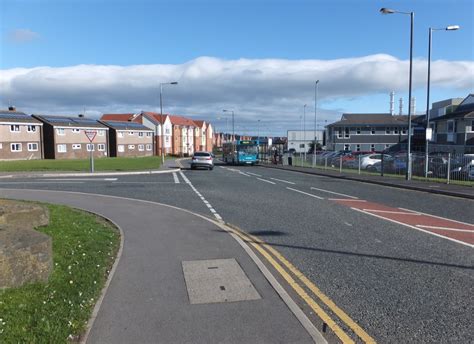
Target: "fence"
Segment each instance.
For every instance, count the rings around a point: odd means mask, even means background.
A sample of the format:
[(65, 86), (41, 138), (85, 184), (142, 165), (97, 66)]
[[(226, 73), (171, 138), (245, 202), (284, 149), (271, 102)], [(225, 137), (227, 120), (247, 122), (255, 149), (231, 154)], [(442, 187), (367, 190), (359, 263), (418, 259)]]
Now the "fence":
[(400, 152), (387, 154), (383, 153), (364, 154), (345, 154), (341, 152), (325, 152), (327, 153), (314, 155), (310, 153), (304, 154), (296, 154), (292, 156), (286, 154), (276, 159), (267, 157), (261, 162), (266, 163), (274, 163), (288, 165), (290, 157), (292, 166), (314, 168), (338, 171), (344, 173), (369, 174), (373, 175), (397, 177), (405, 177), (408, 169), (411, 178), (416, 179), (425, 179), (442, 182), (469, 185), (474, 187), (474, 156), (470, 155), (443, 153), (432, 153), (427, 156), (423, 153), (416, 152), (411, 154), (411, 159), (407, 159), (407, 152)]

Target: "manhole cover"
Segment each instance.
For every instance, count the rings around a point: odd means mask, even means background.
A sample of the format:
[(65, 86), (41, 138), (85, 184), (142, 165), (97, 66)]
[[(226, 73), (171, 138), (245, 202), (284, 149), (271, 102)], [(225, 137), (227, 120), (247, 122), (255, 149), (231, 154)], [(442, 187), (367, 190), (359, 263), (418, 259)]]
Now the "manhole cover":
[(197, 304), (244, 301), (262, 299), (250, 281), (235, 259), (219, 259), (217, 260), (183, 261), (182, 265), (189, 298), (191, 304)]

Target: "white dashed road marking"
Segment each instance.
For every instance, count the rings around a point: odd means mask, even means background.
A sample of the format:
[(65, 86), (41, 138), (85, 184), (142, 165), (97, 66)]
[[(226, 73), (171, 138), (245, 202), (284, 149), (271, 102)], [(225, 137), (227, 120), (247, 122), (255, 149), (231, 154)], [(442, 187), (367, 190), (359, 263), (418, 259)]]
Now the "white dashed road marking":
[(267, 183), (273, 184), (277, 184), (276, 183), (265, 179), (260, 178), (256, 178), (259, 180)]
[(327, 190), (313, 187), (311, 187), (311, 189), (323, 192), (334, 194), (342, 196), (353, 199), (358, 199), (358, 197), (352, 196), (345, 194), (340, 193)]
[(175, 184), (179, 184), (180, 182), (178, 177), (176, 173), (173, 173), (173, 176)]
[(289, 184), (293, 185), (297, 184), (296, 183), (289, 181), (284, 180), (275, 178), (270, 178), (270, 179), (278, 181)]
[(292, 188), (288, 187), (286, 187), (286, 189), (300, 193), (312, 197), (322, 200), (324, 200), (324, 198), (318, 196), (305, 192)]
[(247, 172), (249, 174), (257, 177), (261, 177), (263, 176), (255, 173)]

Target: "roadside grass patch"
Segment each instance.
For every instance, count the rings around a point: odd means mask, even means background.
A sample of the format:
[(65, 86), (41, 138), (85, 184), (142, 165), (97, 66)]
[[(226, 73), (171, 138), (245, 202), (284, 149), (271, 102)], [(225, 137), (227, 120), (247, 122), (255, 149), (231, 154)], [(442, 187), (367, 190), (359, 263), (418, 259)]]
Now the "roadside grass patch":
[[(41, 159), (37, 160), (2, 161), (0, 164), (0, 171), (5, 172), (24, 172), (47, 171), (73, 171), (88, 172), (90, 168), (89, 159), (54, 160), (52, 159)], [(157, 156), (151, 156), (147, 157), (138, 157), (96, 158), (94, 159), (95, 171), (129, 171), (158, 169), (161, 165), (161, 157)]]
[(50, 224), (36, 229), (51, 236), (53, 243), (53, 271), (47, 283), (34, 283), (17, 288), (0, 290), (0, 343), (66, 343), (70, 341), (77, 341), (85, 329), (93, 308), (106, 281), (110, 269), (115, 259), (120, 243), (120, 234), (116, 228), (103, 219), (88, 213), (62, 206), (48, 205), (50, 215)]

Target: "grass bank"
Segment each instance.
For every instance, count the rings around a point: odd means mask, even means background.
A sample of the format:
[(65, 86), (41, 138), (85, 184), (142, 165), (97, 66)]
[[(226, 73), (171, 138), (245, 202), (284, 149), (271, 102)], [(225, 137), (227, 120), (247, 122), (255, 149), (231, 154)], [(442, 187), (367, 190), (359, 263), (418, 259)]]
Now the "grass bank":
[[(47, 171), (75, 171), (88, 172), (90, 168), (90, 164), (88, 159), (60, 160), (54, 160), (47, 159), (43, 160), (29, 160), (7, 161), (0, 161), (0, 172), (24, 172)], [(126, 171), (149, 170), (156, 169), (161, 166), (161, 157), (157, 156), (147, 157), (125, 158), (121, 157), (115, 158), (100, 158), (94, 160), (95, 171)]]
[(105, 283), (109, 271), (114, 261), (120, 242), (120, 234), (112, 225), (102, 219), (87, 213), (62, 206), (48, 205), (50, 213), (50, 225), (36, 229), (51, 236), (53, 241), (53, 249), (54, 269), (47, 284), (39, 283), (31, 284), (16, 288), (0, 291), (0, 343), (66, 343), (77, 338), (84, 330), (93, 308)]

